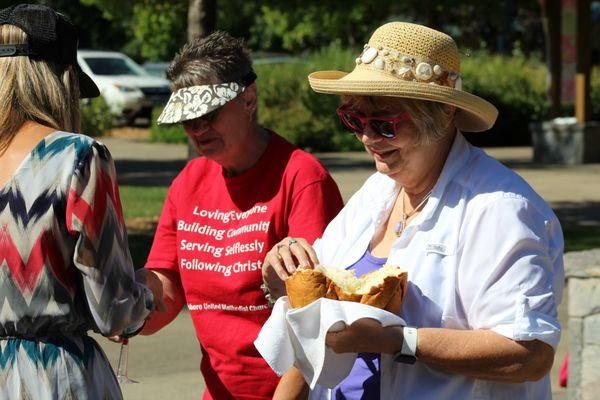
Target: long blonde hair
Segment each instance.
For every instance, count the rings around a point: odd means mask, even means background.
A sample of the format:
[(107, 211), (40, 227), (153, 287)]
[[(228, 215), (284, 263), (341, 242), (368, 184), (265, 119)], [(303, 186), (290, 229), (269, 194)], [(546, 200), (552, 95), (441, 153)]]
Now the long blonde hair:
[[(34, 60), (26, 56), (0, 57), (0, 155), (4, 153), (19, 129), (27, 121), (32, 121), (59, 130), (74, 132), (80, 132), (79, 96), (79, 87), (76, 70), (72, 65), (64, 67), (50, 62)], [(0, 44), (22, 44), (27, 43), (27, 35), (18, 27), (11, 25), (0, 25)], [(60, 71), (60, 76), (55, 71)]]

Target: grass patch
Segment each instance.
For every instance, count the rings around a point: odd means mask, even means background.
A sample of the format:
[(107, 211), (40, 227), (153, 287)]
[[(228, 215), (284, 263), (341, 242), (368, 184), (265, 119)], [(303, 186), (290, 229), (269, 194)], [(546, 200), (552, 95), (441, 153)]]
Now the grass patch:
[(600, 248), (600, 227), (584, 226), (578, 226), (580, 227), (563, 228), (563, 232), (565, 241), (565, 252), (588, 250), (596, 248)]
[(131, 254), (135, 268), (139, 268), (144, 266), (153, 241), (155, 226), (155, 222), (161, 213), (162, 207), (168, 191), (167, 187), (158, 186), (148, 187), (132, 186), (124, 185), (119, 187), (124, 216), (127, 223), (129, 244)]
[[(135, 218), (150, 219), (157, 219), (161, 212), (164, 201), (168, 191), (168, 187), (149, 187), (129, 186), (125, 185), (120, 187), (121, 199), (125, 218), (130, 221)], [(574, 226), (576, 227), (563, 228), (565, 243), (565, 252), (588, 250), (595, 248), (600, 248), (600, 228), (589, 226)], [(134, 260), (134, 266), (139, 267), (144, 265), (153, 240), (154, 230), (153, 228), (146, 229), (142, 227), (149, 225), (141, 223), (139, 228), (130, 228), (129, 241), (132, 256)]]
[(149, 187), (129, 186), (125, 185), (119, 187), (120, 190), (121, 200), (125, 218), (142, 217), (157, 217), (161, 214), (162, 207), (168, 191), (168, 187)]

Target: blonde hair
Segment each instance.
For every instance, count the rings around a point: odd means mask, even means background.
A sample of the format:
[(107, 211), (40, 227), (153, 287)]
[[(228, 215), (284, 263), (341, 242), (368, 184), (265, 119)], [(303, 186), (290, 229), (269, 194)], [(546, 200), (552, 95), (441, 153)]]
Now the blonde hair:
[[(19, 129), (27, 121), (33, 121), (52, 128), (72, 132), (79, 132), (80, 128), (79, 97), (79, 85), (75, 68), (71, 65), (65, 67), (50, 62), (34, 60), (26, 56), (0, 57), (0, 155), (4, 153)], [(27, 35), (18, 27), (11, 25), (0, 25), (0, 44), (22, 44), (27, 43)]]
[(342, 98), (342, 102), (352, 109), (355, 108), (367, 107), (374, 110), (379, 110), (392, 113), (395, 112), (405, 111), (409, 113), (412, 122), (416, 128), (416, 145), (423, 145), (427, 146), (443, 137), (454, 122), (454, 114), (452, 111), (452, 106), (442, 103), (417, 99), (403, 98), (384, 96), (366, 96), (344, 95)]

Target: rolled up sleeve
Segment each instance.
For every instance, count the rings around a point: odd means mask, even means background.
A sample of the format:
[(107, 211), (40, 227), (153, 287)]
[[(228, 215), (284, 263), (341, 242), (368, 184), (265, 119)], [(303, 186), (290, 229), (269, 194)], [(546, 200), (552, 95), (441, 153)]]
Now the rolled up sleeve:
[(564, 281), (564, 273), (562, 260), (563, 240), (560, 225), (551, 211), (545, 213), (535, 208), (524, 198), (507, 196), (480, 207), (469, 220), (462, 235), (462, 255), (458, 273), (458, 288), (467, 316), (469, 326), (473, 329), (489, 329), (516, 341), (540, 340), (556, 348), (560, 338), (561, 330), (557, 315), (557, 307), (561, 300)]

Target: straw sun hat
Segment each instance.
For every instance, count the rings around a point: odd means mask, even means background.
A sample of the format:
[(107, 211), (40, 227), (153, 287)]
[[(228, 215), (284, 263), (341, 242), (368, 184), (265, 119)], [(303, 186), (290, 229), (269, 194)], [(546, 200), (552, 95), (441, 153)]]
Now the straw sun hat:
[(349, 73), (340, 71), (319, 71), (311, 73), (308, 78), (313, 90), (319, 93), (401, 97), (440, 102), (458, 107), (455, 119), (456, 126), (461, 130), (471, 132), (485, 131), (493, 126), (498, 113), (497, 109), (484, 99), (461, 90), (460, 63), (458, 49), (453, 39), (444, 33), (419, 25), (400, 22), (392, 22), (379, 27), (373, 34), (360, 55), (355, 61), (356, 65), (353, 71)]

